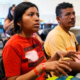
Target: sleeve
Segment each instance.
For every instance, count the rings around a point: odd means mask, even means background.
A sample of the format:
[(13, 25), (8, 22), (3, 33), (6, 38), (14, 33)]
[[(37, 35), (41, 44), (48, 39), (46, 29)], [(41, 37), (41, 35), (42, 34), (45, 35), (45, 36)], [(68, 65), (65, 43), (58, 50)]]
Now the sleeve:
[(51, 57), (58, 51), (65, 51), (66, 53), (66, 50), (65, 43), (63, 39), (60, 35), (56, 34), (52, 36), (51, 36), (48, 43), (49, 47), (50, 51), (49, 49)]
[(77, 46), (78, 44), (78, 42), (74, 34), (73, 35), (74, 40), (76, 44)]
[(19, 56), (19, 54), (18, 56), (15, 50), (12, 46), (6, 46), (3, 50), (2, 54), (3, 56), (3, 61), (5, 72), (5, 76), (8, 77), (20, 75), (21, 71), (20, 72), (21, 68), (21, 60)]

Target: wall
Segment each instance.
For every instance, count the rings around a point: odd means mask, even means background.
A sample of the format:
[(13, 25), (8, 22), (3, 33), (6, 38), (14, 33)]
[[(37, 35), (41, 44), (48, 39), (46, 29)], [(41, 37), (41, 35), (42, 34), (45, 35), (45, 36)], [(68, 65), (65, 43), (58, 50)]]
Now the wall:
[(46, 22), (50, 22), (57, 23), (55, 15), (55, 9), (58, 4), (62, 2), (69, 2), (73, 4), (74, 5), (74, 9), (76, 13), (76, 26), (80, 26), (80, 0), (29, 0), (29, 1), (34, 3), (39, 7), (40, 15), (41, 15), (40, 18), (44, 20)]
[(16, 5), (21, 2), (23, 1), (21, 0), (0, 0), (0, 18), (5, 18), (7, 16), (9, 7), (13, 4), (17, 4)]
[[(40, 19), (43, 20), (45, 21), (43, 22), (50, 22), (48, 23), (52, 22), (50, 23), (54, 22), (52, 23), (57, 23), (55, 15), (55, 7), (60, 3), (66, 1), (64, 2), (69, 2), (73, 4), (74, 6), (74, 7), (76, 14), (76, 26), (80, 26), (80, 9), (79, 11), (80, 7), (80, 0), (27, 0), (34, 3), (38, 6), (40, 14)], [(4, 10), (1, 6), (0, 9), (0, 17), (3, 16), (1, 17), (6, 17), (7, 13), (8, 7), (13, 4), (13, 3), (17, 5), (19, 3), (23, 1), (27, 1), (25, 0), (0, 0), (0, 4), (5, 3), (10, 5), (4, 8)], [(1, 12), (1, 10), (2, 10), (2, 11)]]

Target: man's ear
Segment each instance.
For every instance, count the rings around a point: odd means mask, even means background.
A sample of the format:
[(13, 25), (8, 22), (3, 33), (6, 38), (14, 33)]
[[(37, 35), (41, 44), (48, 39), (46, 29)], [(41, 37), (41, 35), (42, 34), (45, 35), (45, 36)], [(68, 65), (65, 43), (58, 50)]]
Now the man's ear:
[(61, 20), (60, 16), (57, 16), (56, 18), (59, 24), (60, 22), (61, 24)]

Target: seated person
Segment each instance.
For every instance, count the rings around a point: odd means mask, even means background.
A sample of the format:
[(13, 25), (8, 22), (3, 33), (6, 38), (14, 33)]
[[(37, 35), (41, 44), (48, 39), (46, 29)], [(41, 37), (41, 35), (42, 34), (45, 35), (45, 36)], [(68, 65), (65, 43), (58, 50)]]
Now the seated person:
[(9, 9), (8, 14), (4, 21), (4, 29), (6, 37), (6, 40), (4, 40), (4, 46), (5, 44), (10, 38), (14, 33), (14, 29), (13, 31), (14, 26), (13, 15), (15, 8), (16, 7), (14, 3)]
[(42, 45), (44, 45), (44, 42), (41, 38), (37, 33), (33, 33), (33, 37), (35, 37), (39, 40)]
[(75, 36), (72, 32), (69, 31), (71, 27), (74, 27), (75, 25), (75, 12), (73, 8), (73, 5), (69, 3), (67, 3), (63, 2), (65, 3), (60, 3), (56, 8), (56, 18), (59, 24), (59, 25), (54, 28), (54, 29), (49, 32), (45, 41), (44, 46), (46, 52), (48, 56), (48, 57), (52, 57), (55, 53), (55, 52), (60, 51), (66, 51), (64, 52), (71, 51), (76, 51), (76, 47), (75, 42), (77, 43)]
[[(73, 5), (69, 3), (63, 2), (64, 3), (60, 3), (56, 8), (56, 18), (59, 24), (52, 30), (48, 33), (47, 37), (44, 44), (44, 48), (47, 55), (48, 59), (54, 56), (54, 54), (58, 51), (62, 51), (67, 52), (72, 51), (76, 51), (76, 47), (75, 42), (78, 44), (76, 40), (75, 35), (71, 32), (69, 31), (71, 27), (74, 27), (75, 25), (75, 12), (73, 8)], [(73, 72), (74, 71), (75, 71), (79, 72), (80, 70), (79, 71), (75, 69), (79, 69), (80, 63), (76, 62), (73, 62), (71, 63), (71, 68), (73, 66), (74, 68)], [(66, 58), (70, 60), (72, 59), (68, 58)], [(72, 63), (73, 63), (75, 64), (72, 65)]]

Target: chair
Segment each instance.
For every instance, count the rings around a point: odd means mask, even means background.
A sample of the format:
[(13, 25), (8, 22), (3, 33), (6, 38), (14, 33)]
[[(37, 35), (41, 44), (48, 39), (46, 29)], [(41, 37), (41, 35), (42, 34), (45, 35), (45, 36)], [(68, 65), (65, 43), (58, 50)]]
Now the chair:
[(3, 60), (2, 56), (0, 56), (0, 80), (5, 77), (5, 73), (4, 69)]
[(80, 44), (80, 35), (77, 35), (76, 38), (79, 44)]
[(3, 25), (0, 25), (0, 49), (2, 49), (4, 45), (3, 44), (3, 39), (1, 39), (5, 37), (3, 29)]

